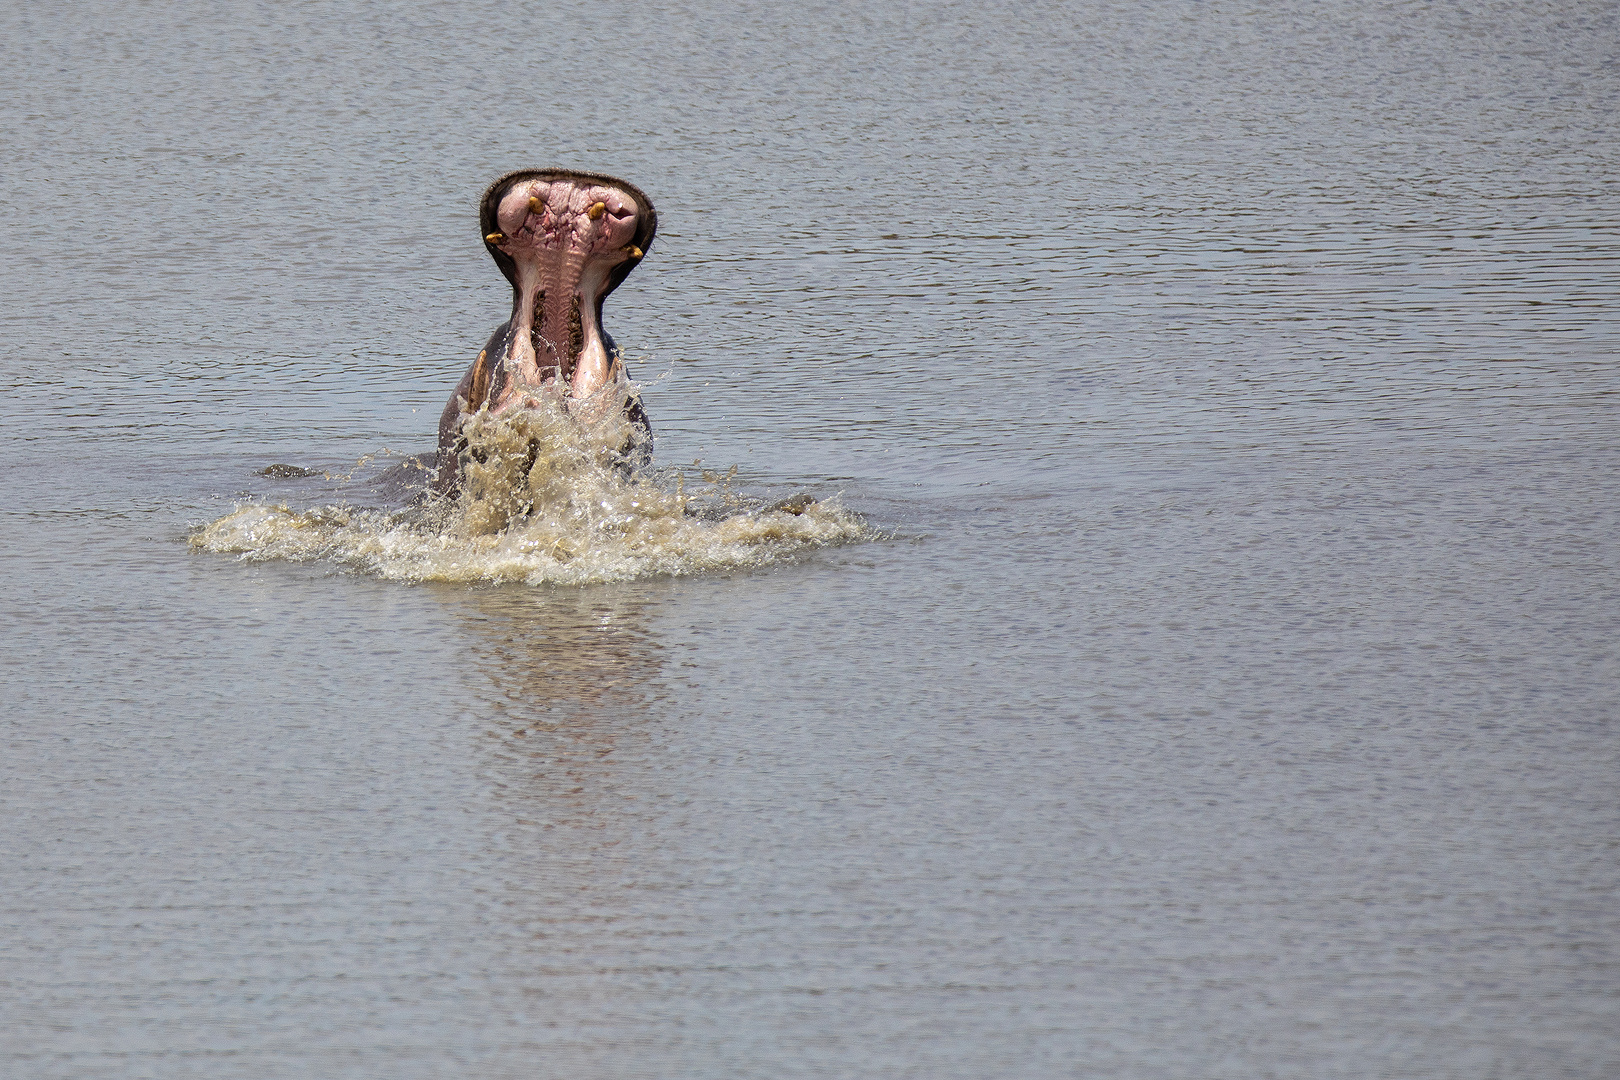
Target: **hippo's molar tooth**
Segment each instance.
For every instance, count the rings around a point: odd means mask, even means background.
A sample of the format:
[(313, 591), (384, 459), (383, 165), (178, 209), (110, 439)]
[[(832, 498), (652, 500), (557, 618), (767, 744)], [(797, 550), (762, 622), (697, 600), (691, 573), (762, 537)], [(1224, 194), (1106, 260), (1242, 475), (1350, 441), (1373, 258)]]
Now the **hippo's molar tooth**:
[(606, 210), (606, 203), (599, 201), (592, 204), (588, 209), (587, 214), (590, 220), (596, 220), (602, 217)]
[(503, 233), (499, 232), (492, 232), (485, 235), (484, 239), (489, 243), (494, 244), (498, 244), (504, 241), (505, 237)]
[(638, 260), (642, 258), (644, 253), (638, 246), (630, 245), (624, 249), (631, 259)]
[(543, 212), (545, 208), (545, 204), (543, 200), (536, 196), (530, 198), (528, 206), (530, 213), (539, 214)]

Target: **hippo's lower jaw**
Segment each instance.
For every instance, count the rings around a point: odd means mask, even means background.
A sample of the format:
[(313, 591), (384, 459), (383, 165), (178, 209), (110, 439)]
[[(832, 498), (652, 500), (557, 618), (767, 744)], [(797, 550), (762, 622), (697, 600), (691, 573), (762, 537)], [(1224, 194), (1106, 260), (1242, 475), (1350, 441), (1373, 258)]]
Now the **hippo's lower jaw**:
[(440, 420), (436, 490), (447, 493), (458, 487), (465, 417), (485, 409), (495, 415), (539, 405), (544, 397), (559, 396), (580, 420), (597, 421), (605, 409), (623, 408), (637, 449), (650, 454), (650, 430), (637, 398), (612, 394), (622, 375), (613, 342), (602, 327), (602, 301), (644, 257), (656, 231), (656, 213), (649, 199), (637, 187), (609, 176), (560, 170), (529, 170), (507, 174), (493, 183), (482, 199), (480, 221), (486, 247), (513, 287), (512, 317), (496, 331), (453, 393)]

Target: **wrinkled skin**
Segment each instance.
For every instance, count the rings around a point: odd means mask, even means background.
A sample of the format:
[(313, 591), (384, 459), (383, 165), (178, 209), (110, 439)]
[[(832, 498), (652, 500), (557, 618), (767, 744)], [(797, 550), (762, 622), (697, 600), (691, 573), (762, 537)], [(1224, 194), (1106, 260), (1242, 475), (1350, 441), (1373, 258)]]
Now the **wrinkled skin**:
[(627, 466), (651, 459), (651, 431), (637, 395), (623, 393), (623, 374), (615, 345), (602, 326), (603, 300), (643, 258), (656, 232), (656, 213), (648, 197), (633, 185), (606, 175), (559, 170), (523, 170), (500, 177), (483, 195), (479, 221), (487, 249), (513, 287), (512, 315), (494, 334), (458, 384), (440, 419), (435, 490), (446, 494), (457, 489), (467, 446), (462, 430), (469, 416), (486, 408), (493, 417), (536, 406), (544, 396), (557, 396), (582, 423), (598, 419), (606, 409), (623, 409), (630, 433), (618, 452)]

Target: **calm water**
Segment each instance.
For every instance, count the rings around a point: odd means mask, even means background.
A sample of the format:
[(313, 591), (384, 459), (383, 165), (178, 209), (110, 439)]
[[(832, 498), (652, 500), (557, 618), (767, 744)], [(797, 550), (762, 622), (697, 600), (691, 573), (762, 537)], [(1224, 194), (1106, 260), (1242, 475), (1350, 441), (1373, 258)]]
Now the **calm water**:
[[(4, 755), (0, 755), (0, 1073), (8, 1077), (1141, 1077), (1605, 1077), (1620, 1074), (1620, 132), (1620, 17), (1612, 4), (973, 4), (768, 7), (8, 4), (0, 15), (3, 436)], [(189, 549), (193, 532), (241, 505), (323, 506), (375, 497), (363, 484), (255, 476), (272, 461), (349, 474), (367, 456), (427, 451), (442, 402), (509, 302), (477, 236), (475, 198), (503, 170), (553, 164), (622, 174), (658, 202), (659, 242), (607, 309), (653, 417), (664, 481), (730, 469), (747, 496), (837, 495), (880, 536), (741, 569), (579, 586), (399, 582), (329, 561), (244, 560)]]

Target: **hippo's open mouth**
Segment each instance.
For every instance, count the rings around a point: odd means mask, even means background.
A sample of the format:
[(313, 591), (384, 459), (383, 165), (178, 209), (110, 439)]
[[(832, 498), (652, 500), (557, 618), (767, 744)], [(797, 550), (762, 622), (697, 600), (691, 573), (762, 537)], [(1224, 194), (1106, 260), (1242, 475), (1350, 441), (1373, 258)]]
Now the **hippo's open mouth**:
[(596, 419), (606, 410), (623, 407), (637, 446), (650, 453), (650, 430), (636, 398), (620, 400), (602, 390), (621, 381), (620, 362), (612, 339), (602, 327), (602, 301), (643, 258), (656, 233), (656, 213), (649, 198), (636, 186), (607, 175), (560, 170), (524, 170), (503, 175), (490, 186), (481, 201), (480, 224), (486, 246), (513, 288), (512, 316), (493, 336), (456, 389), (441, 418), (437, 489), (448, 492), (457, 485), (459, 455), (466, 449), (461, 433), (465, 418), (486, 408), (491, 416), (534, 405), (543, 394), (564, 397), (571, 412), (583, 420)]
[(626, 182), (592, 174), (542, 172), (510, 174), (490, 188), (483, 201), (481, 224), (486, 227), (485, 242), (515, 289), (507, 384), (491, 393), (491, 412), (510, 405), (515, 385), (537, 386), (555, 378), (567, 382), (576, 401), (588, 397), (608, 382), (612, 359), (601, 325), (602, 300), (643, 256), (654, 231), (654, 212), (645, 195)]

